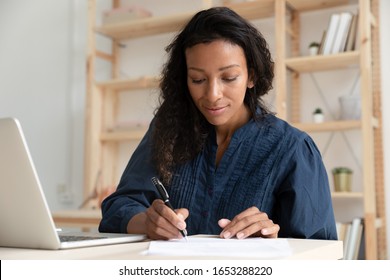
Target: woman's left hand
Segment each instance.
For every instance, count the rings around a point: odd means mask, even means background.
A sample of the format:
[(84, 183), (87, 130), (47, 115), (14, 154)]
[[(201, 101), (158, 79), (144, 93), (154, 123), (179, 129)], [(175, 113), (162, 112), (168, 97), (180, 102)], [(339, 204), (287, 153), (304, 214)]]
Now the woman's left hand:
[(221, 238), (225, 238), (227, 239), (235, 236), (239, 239), (247, 238), (251, 236), (256, 237), (277, 238), (280, 228), (278, 224), (274, 224), (272, 220), (270, 220), (268, 216), (265, 212), (261, 212), (257, 207), (251, 207), (237, 215), (231, 221), (228, 219), (222, 219), (218, 221), (219, 226), (223, 229), (220, 235)]

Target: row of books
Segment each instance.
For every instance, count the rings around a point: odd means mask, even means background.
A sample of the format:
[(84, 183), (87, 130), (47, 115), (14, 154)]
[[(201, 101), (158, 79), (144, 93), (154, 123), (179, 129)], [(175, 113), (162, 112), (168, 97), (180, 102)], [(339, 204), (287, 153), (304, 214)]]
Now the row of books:
[(330, 17), (328, 25), (328, 28), (324, 31), (318, 52), (318, 54), (326, 55), (338, 53), (348, 51), (352, 51), (356, 49), (357, 34), (358, 26), (358, 15), (350, 12), (342, 12), (340, 13), (333, 13)]
[(364, 246), (364, 235), (363, 220), (360, 218), (354, 218), (351, 222), (345, 223), (337, 222), (336, 227), (339, 240), (343, 241), (344, 260), (354, 260), (365, 259)]

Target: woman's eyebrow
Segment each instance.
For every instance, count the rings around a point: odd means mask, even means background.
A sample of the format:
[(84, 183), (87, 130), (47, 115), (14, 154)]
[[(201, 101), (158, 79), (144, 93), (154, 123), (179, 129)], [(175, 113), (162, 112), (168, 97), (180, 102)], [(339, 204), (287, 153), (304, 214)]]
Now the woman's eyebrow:
[[(218, 71), (222, 71), (232, 68), (236, 67), (240, 67), (240, 65), (238, 64), (230, 64), (232, 65), (225, 66), (218, 69)], [(188, 70), (192, 70), (200, 72), (204, 72), (206, 71), (200, 68), (194, 67), (188, 67)]]

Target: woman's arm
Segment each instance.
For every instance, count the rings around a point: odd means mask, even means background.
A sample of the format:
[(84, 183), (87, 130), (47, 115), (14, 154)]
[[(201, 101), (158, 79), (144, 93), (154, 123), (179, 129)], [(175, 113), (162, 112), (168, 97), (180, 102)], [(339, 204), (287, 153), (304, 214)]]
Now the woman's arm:
[(305, 238), (318, 239), (329, 239), (333, 240), (337, 239), (334, 215), (327, 174), (318, 148), (310, 137), (306, 136), (298, 141), (291, 157), (287, 158), (289, 169), (286, 176), (281, 183), (275, 195), (276, 202), (273, 211), (273, 220), (278, 223), (281, 229), (279, 233), (279, 237)]

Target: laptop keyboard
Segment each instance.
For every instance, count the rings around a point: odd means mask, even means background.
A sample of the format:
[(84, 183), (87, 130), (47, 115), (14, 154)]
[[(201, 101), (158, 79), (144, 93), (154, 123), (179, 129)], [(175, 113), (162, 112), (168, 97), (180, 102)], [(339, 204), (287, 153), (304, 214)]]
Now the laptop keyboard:
[(63, 242), (69, 242), (78, 241), (89, 240), (100, 239), (104, 239), (108, 237), (104, 237), (88, 236), (76, 236), (68, 235), (70, 236), (64, 235), (62, 235), (58, 237), (60, 237), (60, 241)]

